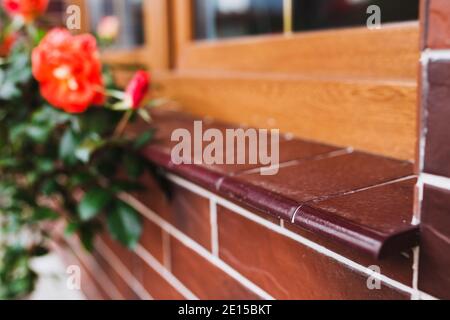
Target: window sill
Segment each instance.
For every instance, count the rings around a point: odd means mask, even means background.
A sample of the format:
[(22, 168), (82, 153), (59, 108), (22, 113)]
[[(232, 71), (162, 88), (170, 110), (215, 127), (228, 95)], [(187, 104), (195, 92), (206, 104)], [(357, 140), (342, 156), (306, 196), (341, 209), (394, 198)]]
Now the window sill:
[[(417, 179), (413, 174), (413, 165), (408, 162), (394, 160), (345, 149), (295, 139), (291, 140), (283, 139), (280, 143), (280, 159), (281, 167), (279, 173), (273, 176), (261, 176), (257, 165), (176, 165), (171, 162), (171, 150), (176, 143), (169, 141), (174, 129), (184, 128), (192, 132), (194, 118), (179, 112), (157, 110), (153, 115), (157, 132), (155, 141), (143, 150), (148, 159), (169, 171), (181, 176), (241, 205), (282, 219), (309, 231), (323, 236), (378, 259), (404, 251), (418, 244), (418, 227), (412, 224), (414, 197), (414, 189)], [(234, 127), (204, 119), (204, 129), (215, 128), (221, 130)]]

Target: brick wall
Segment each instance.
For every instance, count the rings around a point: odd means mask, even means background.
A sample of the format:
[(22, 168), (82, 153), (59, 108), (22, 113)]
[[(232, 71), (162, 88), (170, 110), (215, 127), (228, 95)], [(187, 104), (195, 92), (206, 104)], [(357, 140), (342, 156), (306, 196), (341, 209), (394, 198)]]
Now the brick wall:
[[(413, 280), (413, 256), (411, 252), (405, 252), (400, 256), (378, 261), (308, 232), (286, 222), (260, 212), (251, 211), (177, 176), (169, 174), (167, 178), (173, 195), (169, 200), (151, 177), (145, 179), (150, 190), (144, 194), (124, 195), (125, 200), (142, 213), (145, 222), (144, 235), (135, 253), (129, 252), (105, 236), (97, 242), (97, 252), (92, 256), (84, 253), (76, 240), (71, 241), (68, 262), (73, 264), (75, 257), (79, 259), (85, 279), (83, 287), (88, 297), (100, 299), (409, 299), (417, 294), (412, 286)], [(369, 289), (367, 285), (370, 275), (382, 281), (380, 289)], [(368, 267), (374, 265), (379, 265), (383, 273), (375, 276)]]
[(444, 0), (429, 0), (423, 2), (423, 28), (422, 77), (421, 81), (422, 89), (422, 104), (421, 113), (422, 121), (420, 129), (420, 167), (421, 177), (419, 186), (420, 204), (421, 210), (417, 216), (421, 223), (421, 240), (418, 281), (418, 288), (438, 298), (450, 299), (450, 257), (448, 253), (450, 249), (450, 121), (450, 1)]
[[(126, 200), (141, 213), (145, 222), (144, 236), (135, 252), (128, 252), (104, 236), (99, 242), (95, 256), (84, 255), (75, 241), (60, 250), (69, 263), (80, 263), (84, 275), (83, 288), (88, 297), (106, 299), (360, 299), (450, 299), (450, 171), (450, 107), (450, 2), (446, 0), (422, 1), (422, 25), (421, 94), (419, 136), (417, 200), (414, 221), (421, 229), (421, 241), (419, 247), (379, 260), (340, 244), (318, 233), (308, 231), (290, 223), (288, 219), (280, 219), (226, 198), (200, 185), (171, 174), (166, 175), (172, 195), (169, 199), (150, 176), (144, 179), (149, 191), (144, 194), (125, 195)], [(381, 198), (405, 197), (404, 190), (415, 184), (415, 178), (371, 188), (367, 197), (363, 193), (351, 194), (352, 200), (370, 211), (371, 199), (378, 193)], [(367, 284), (373, 284), (377, 280), (381, 281), (380, 289), (369, 289)], [(387, 215), (397, 214), (394, 209), (403, 209), (394, 205), (387, 210)], [(382, 274), (373, 274), (371, 266), (378, 266)]]

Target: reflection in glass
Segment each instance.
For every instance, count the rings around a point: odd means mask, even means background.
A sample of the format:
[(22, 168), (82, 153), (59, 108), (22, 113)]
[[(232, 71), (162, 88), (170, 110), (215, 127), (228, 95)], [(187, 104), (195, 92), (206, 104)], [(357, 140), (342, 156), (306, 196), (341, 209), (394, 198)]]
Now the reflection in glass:
[(224, 38), (248, 35), (279, 33), (283, 31), (283, 0), (195, 0), (194, 26), (195, 34), (194, 32), (195, 39), (205, 39)]
[(86, 1), (90, 15), (91, 31), (95, 32), (96, 28), (104, 16), (116, 16), (120, 22), (120, 30), (117, 40), (113, 43), (113, 48), (126, 49), (136, 47), (142, 45), (144, 42), (142, 0), (92, 0)]
[(367, 8), (371, 5), (378, 5), (381, 10), (381, 23), (404, 21), (413, 20), (418, 20), (419, 0), (293, 0), (294, 9), (294, 30), (298, 31), (309, 30), (313, 30), (351, 26), (366, 26), (368, 17)]

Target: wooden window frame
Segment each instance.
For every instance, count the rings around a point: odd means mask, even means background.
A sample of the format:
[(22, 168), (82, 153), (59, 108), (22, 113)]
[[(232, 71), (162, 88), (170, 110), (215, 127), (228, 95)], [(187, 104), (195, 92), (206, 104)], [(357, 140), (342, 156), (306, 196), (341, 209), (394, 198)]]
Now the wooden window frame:
[[(144, 66), (150, 69), (155, 70), (168, 69), (170, 64), (169, 43), (168, 27), (169, 23), (169, 4), (167, 0), (143, 0), (144, 40), (144, 45), (135, 48), (125, 49), (113, 49), (102, 51), (102, 59), (105, 63), (116, 66), (122, 66), (137, 65)], [(86, 0), (67, 0), (67, 4), (76, 4), (81, 8), (82, 20), (82, 28), (81, 32), (89, 32), (91, 29), (89, 15), (86, 4)]]
[[(417, 77), (416, 65), (419, 54), (417, 39), (419, 39), (419, 25), (417, 21), (394, 23), (387, 24), (381, 30), (370, 30), (365, 27), (357, 27), (292, 33), (288, 31), (283, 34), (273, 35), (247, 36), (227, 39), (207, 40), (194, 40), (193, 33), (193, 0), (174, 0), (173, 10), (175, 37), (176, 67), (181, 70), (198, 70), (202, 69), (226, 71), (247, 72), (268, 72), (288, 74), (304, 74), (318, 76), (345, 76), (416, 81)], [(390, 40), (390, 45), (386, 47), (386, 40)], [(351, 49), (352, 55), (346, 56)], [(396, 63), (391, 62), (395, 59)]]
[(171, 0), (173, 59), (174, 72), (160, 76), (162, 94), (177, 100), (186, 111), (201, 115), (207, 115), (221, 120), (253, 126), (280, 129), (306, 139), (343, 146), (351, 146), (357, 149), (403, 160), (414, 160), (416, 155), (417, 127), (417, 88), (419, 52), (419, 21), (386, 24), (379, 30), (356, 27), (330, 30), (255, 36), (213, 40), (195, 40), (193, 36), (193, 0)]

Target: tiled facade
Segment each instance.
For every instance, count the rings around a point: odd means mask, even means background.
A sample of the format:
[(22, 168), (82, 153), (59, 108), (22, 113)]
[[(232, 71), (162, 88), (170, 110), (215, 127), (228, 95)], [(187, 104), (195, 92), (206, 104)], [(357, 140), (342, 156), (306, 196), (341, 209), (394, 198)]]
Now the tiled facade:
[(423, 2), (423, 31), (424, 29), (422, 60), (422, 102), (421, 113), (422, 119), (420, 131), (421, 142), (419, 150), (420, 165), (419, 202), (418, 222), (421, 226), (421, 236), (420, 257), (418, 263), (418, 279), (417, 288), (436, 298), (450, 299), (450, 262), (448, 252), (450, 248), (450, 134), (450, 35), (449, 31), (450, 19), (450, 2), (443, 0), (429, 0)]
[[(147, 150), (150, 159), (169, 171), (165, 177), (170, 188), (170, 196), (150, 177), (142, 178), (149, 190), (144, 194), (124, 195), (124, 199), (139, 211), (144, 219), (144, 235), (136, 251), (132, 253), (122, 249), (106, 238), (101, 239), (95, 257), (80, 255), (74, 246), (75, 256), (61, 249), (71, 264), (78, 255), (86, 280), (83, 284), (88, 297), (104, 299), (427, 299), (450, 299), (450, 261), (447, 252), (450, 248), (450, 139), (448, 127), (450, 116), (450, 2), (446, 0), (424, 0), (422, 4), (423, 38), (420, 121), (417, 176), (408, 162), (388, 159), (345, 149), (286, 139), (281, 142), (281, 162), (290, 164), (276, 176), (263, 178), (251, 171), (259, 166), (222, 166), (206, 167), (190, 165), (173, 167), (167, 154), (154, 152), (157, 148), (168, 150), (173, 145), (167, 142), (172, 129), (185, 126), (187, 120), (180, 116), (173, 117), (157, 134), (156, 149)], [(416, 230), (420, 223), (420, 246), (416, 247)], [(375, 265), (381, 273), (372, 272)]]
[[(153, 235), (144, 237), (135, 254), (124, 250), (105, 237), (100, 240), (95, 257), (98, 264), (92, 262), (88, 255), (81, 257), (92, 264), (84, 271), (87, 277), (95, 277), (100, 286), (99, 290), (109, 292), (107, 299), (138, 298), (151, 297), (157, 299), (410, 299), (413, 293), (412, 284), (412, 256), (406, 253), (380, 261), (354, 252), (308, 232), (261, 213), (254, 213), (175, 175), (167, 175), (174, 189), (173, 199), (189, 195), (193, 210), (203, 208), (202, 201), (207, 201), (210, 205), (206, 213), (209, 217), (201, 222), (209, 228), (208, 245), (204, 242), (205, 237), (192, 237), (187, 234), (189, 230), (165, 220), (164, 216), (173, 214), (177, 206), (165, 206), (170, 212), (155, 212), (152, 206), (148, 207), (134, 196), (125, 196), (126, 200), (143, 214), (147, 233), (151, 231)], [(108, 285), (98, 275), (98, 268), (112, 279)], [(367, 283), (380, 278), (380, 288), (369, 289)], [(374, 265), (380, 266), (382, 274), (374, 275), (368, 267)], [(156, 193), (163, 192), (154, 185), (150, 192)], [(146, 294), (141, 293), (138, 284), (145, 289)], [(113, 282), (115, 289), (107, 288)], [(158, 237), (166, 233), (169, 237)], [(105, 298), (99, 294), (96, 298)], [(122, 279), (116, 278), (121, 273)], [(105, 260), (111, 264), (106, 266)]]

